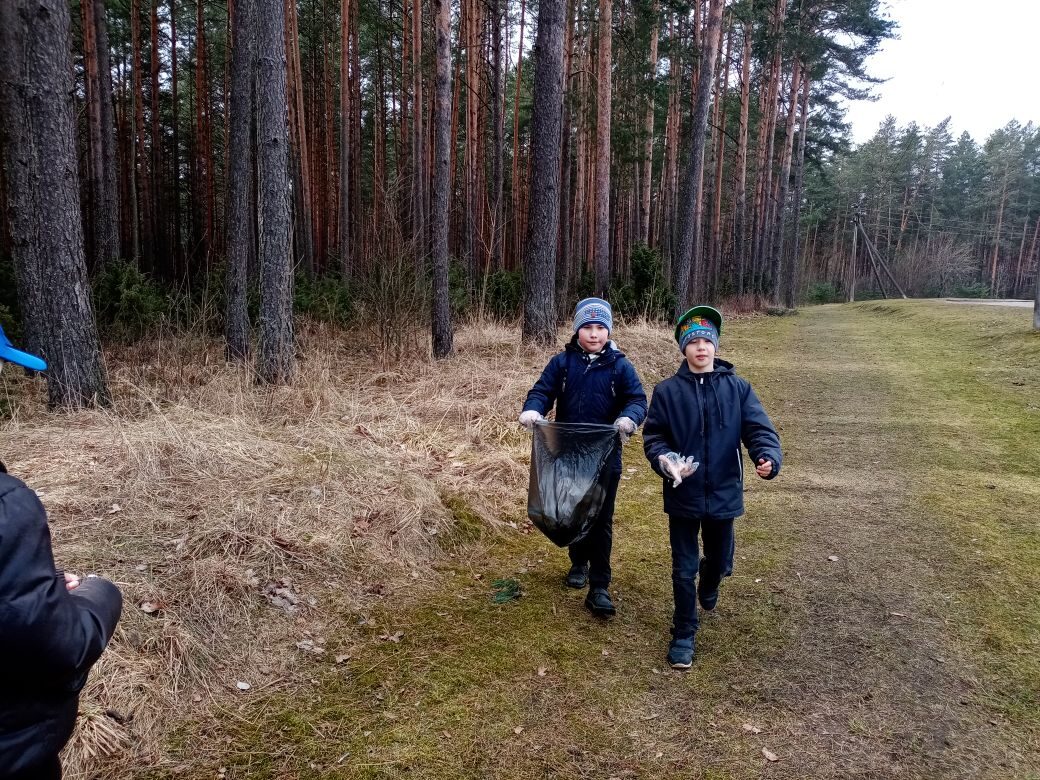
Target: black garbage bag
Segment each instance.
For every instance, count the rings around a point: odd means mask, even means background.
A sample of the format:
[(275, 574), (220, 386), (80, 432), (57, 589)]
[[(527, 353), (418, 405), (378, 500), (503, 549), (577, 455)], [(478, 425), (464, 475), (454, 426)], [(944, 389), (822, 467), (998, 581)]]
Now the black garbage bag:
[(540, 422), (534, 426), (528, 501), (528, 515), (534, 525), (558, 546), (563, 547), (579, 541), (587, 535), (602, 506), (606, 492), (605, 468), (620, 443), (618, 429), (612, 425)]

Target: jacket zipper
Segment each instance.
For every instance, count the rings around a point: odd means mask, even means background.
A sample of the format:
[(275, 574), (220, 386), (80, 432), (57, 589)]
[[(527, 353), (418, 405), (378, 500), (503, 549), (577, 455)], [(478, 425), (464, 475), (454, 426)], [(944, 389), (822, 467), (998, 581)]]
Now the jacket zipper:
[[(704, 512), (705, 516), (709, 514), (709, 496), (710, 492), (709, 477), (709, 445), (707, 431), (711, 428), (707, 423), (707, 413), (706, 390), (700, 395), (701, 410), (702, 440), (704, 444)], [(702, 376), (699, 381), (702, 386), (704, 386), (704, 377)]]

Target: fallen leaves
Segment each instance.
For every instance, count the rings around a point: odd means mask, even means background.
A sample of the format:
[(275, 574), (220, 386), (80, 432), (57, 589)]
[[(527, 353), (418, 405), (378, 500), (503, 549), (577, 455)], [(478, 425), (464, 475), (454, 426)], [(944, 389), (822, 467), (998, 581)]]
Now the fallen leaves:
[(292, 583), (290, 579), (283, 578), (269, 582), (264, 589), (264, 595), (268, 602), (289, 614), (293, 614), (299, 610), (299, 597), (292, 589)]
[(750, 733), (757, 734), (761, 733), (762, 729), (750, 723), (744, 723), (742, 728), (746, 731)]
[(387, 641), (393, 643), (400, 643), (405, 634), (403, 631), (398, 631), (393, 634), (381, 634), (378, 638), (383, 641)]
[(839, 561), (839, 556), (835, 555), (832, 555), (828, 556), (828, 561), (832, 562), (836, 562)]
[(548, 671), (547, 667), (542, 666), (544, 667), (538, 667), (537, 672), (537, 676), (541, 677), (545, 677)]
[(248, 682), (242, 681), (236, 681), (236, 685), (237, 689), (244, 692), (250, 690), (251, 686)]
[(779, 761), (779, 757), (777, 755), (766, 748), (762, 748), (762, 753), (766, 759), (770, 762), (775, 762)]

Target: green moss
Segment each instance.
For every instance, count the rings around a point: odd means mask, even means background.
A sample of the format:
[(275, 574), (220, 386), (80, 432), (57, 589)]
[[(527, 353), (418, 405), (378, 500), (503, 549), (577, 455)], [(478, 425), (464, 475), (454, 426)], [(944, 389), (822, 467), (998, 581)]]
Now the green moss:
[(452, 524), (449, 532), (439, 534), (437, 538), (440, 546), (444, 549), (452, 550), (465, 545), (471, 544), (481, 539), (486, 529), (486, 524), (480, 516), (460, 493), (443, 493), (440, 497), (442, 503), (450, 512), (452, 519)]

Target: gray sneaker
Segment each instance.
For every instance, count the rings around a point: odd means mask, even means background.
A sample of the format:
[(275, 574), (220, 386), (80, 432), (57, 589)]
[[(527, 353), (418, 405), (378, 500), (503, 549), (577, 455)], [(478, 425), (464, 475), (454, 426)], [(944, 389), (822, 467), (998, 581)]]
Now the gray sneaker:
[(674, 638), (671, 643), (669, 649), (667, 659), (670, 666), (675, 669), (688, 669), (692, 667), (693, 658), (695, 650), (695, 642), (693, 637), (686, 638)]

